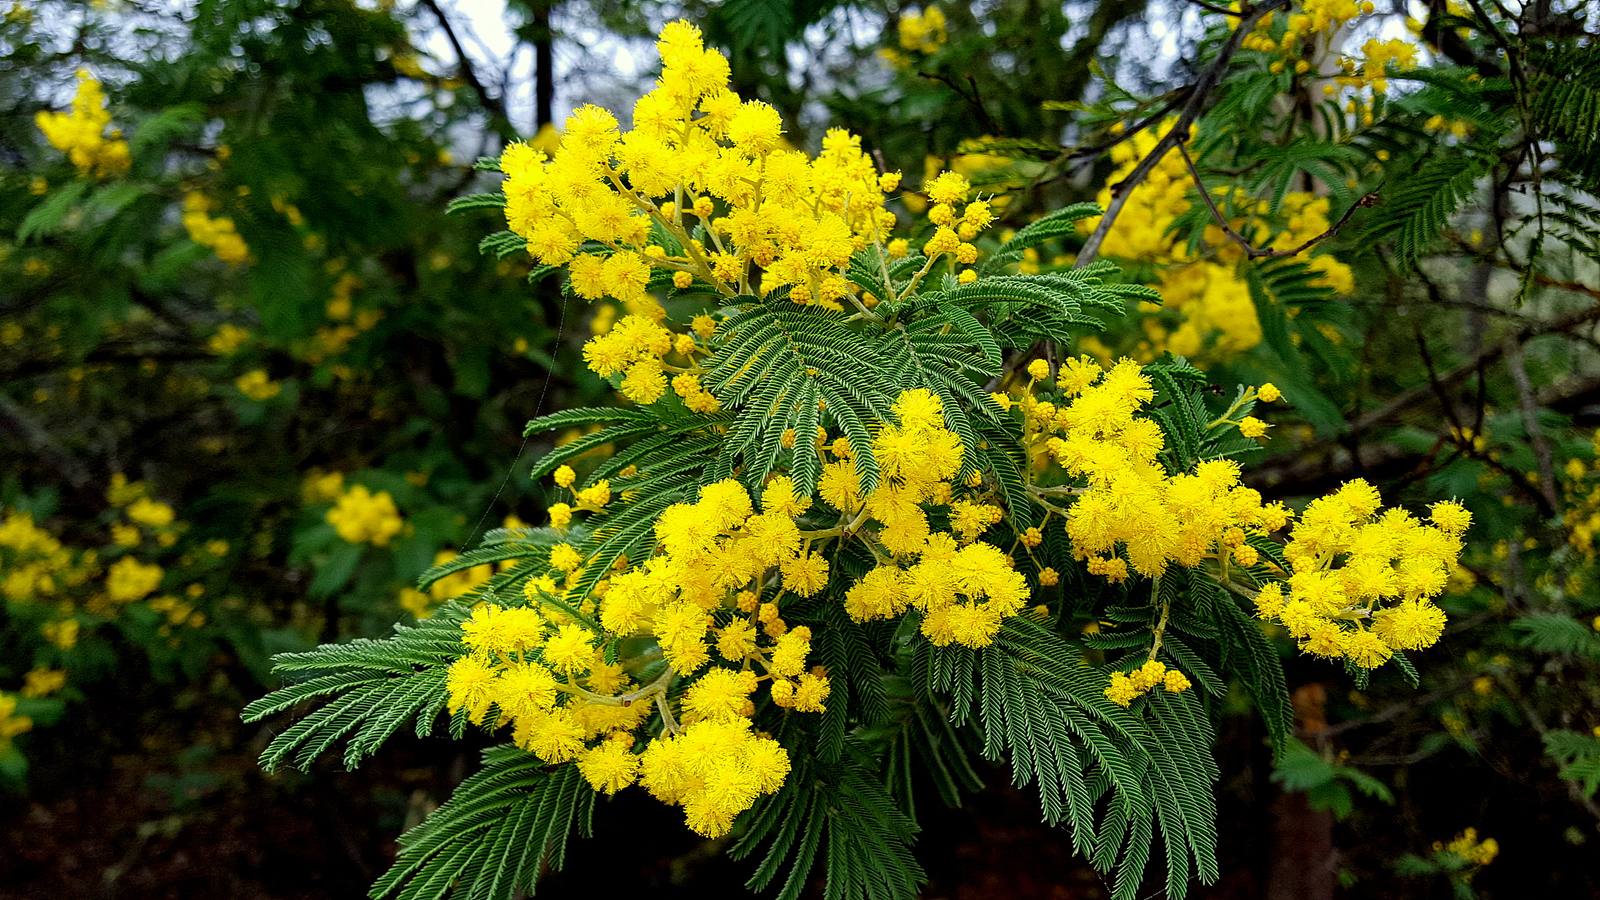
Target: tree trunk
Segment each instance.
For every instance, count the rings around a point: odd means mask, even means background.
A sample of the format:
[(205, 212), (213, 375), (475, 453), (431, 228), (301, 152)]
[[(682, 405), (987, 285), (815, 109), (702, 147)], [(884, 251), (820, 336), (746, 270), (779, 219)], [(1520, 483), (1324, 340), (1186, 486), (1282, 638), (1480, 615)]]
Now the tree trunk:
[[(1273, 841), (1272, 866), (1266, 895), (1268, 900), (1333, 900), (1337, 865), (1333, 837), (1333, 818), (1331, 813), (1311, 810), (1305, 794), (1297, 792), (1282, 792), (1273, 803)], [(1300, 737), (1315, 746), (1316, 739), (1327, 727), (1325, 715), (1326, 690), (1321, 684), (1313, 683), (1294, 690), (1292, 698)]]
[(554, 78), (553, 43), (550, 16), (553, 0), (535, 0), (532, 7), (533, 41), (535, 57), (535, 111), (534, 134), (543, 126), (553, 122)]

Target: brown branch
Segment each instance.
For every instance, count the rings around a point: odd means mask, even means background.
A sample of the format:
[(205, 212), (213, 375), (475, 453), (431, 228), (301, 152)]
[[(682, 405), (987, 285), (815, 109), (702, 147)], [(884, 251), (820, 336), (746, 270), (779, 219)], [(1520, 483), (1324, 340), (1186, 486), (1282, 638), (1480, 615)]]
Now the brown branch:
[(1409, 696), (1405, 700), (1388, 705), (1365, 716), (1354, 717), (1329, 724), (1323, 733), (1322, 737), (1331, 737), (1355, 729), (1387, 723), (1413, 713), (1431, 703), (1462, 693), (1470, 687), (1472, 679), (1462, 678), (1420, 696)]
[[(1176, 143), (1187, 138), (1189, 129), (1202, 113), (1208, 96), (1218, 83), (1245, 36), (1259, 20), (1274, 11), (1286, 7), (1291, 0), (1269, 0), (1258, 5), (1244, 7), (1244, 13), (1212, 62), (1198, 78), (1184, 90), (1176, 93), (1163, 107), (1113, 142), (1112, 147), (1147, 127), (1182, 97), (1183, 107), (1173, 126), (1137, 164), (1127, 177), (1111, 187), (1112, 199), (1097, 225), (1077, 254), (1074, 267), (1085, 267), (1098, 258), (1100, 247), (1133, 191)], [(1036, 345), (1007, 360), (1001, 372), (991, 379), (986, 389), (993, 390), (1007, 379), (1040, 349)]]
[[(1518, 686), (1502, 672), (1494, 672), (1493, 676), (1507, 696), (1523, 713), (1543, 741), (1549, 730), (1537, 710), (1524, 697)], [(1562, 779), (1569, 796), (1576, 803), (1581, 806), (1600, 823), (1600, 805), (1574, 781)]]
[(1246, 13), (1239, 10), (1232, 10), (1222, 6), (1203, 0), (1187, 0), (1192, 4), (1209, 11), (1219, 14), (1232, 17), (1243, 17)]
[[(1413, 330), (1419, 353), (1436, 400), (1451, 427), (1450, 436), (1458, 454), (1477, 459), (1504, 475), (1513, 486), (1526, 493), (1546, 519), (1555, 516), (1559, 510), (1555, 497), (1539, 490), (1536, 486), (1528, 484), (1523, 473), (1510, 469), (1491, 455), (1477, 452), (1468, 433), (1457, 414), (1454, 402), (1439, 380), (1437, 370), (1419, 321), (1412, 319)], [(1439, 296), (1438, 288), (1419, 267), (1414, 267), (1419, 278), (1423, 281), (1431, 297)], [(1517, 348), (1520, 354), (1520, 344), (1513, 343)]]
[(82, 491), (88, 488), (91, 476), (82, 463), (56, 441), (46, 429), (9, 397), (0, 393), (0, 423), (4, 423), (7, 432), (18, 437), (52, 468), (75, 490)]
[(553, 124), (555, 74), (553, 48), (554, 36), (551, 24), (551, 9), (554, 0), (536, 0), (531, 5), (532, 38), (535, 54), (535, 133), (546, 124)]
[(1185, 138), (1175, 141), (1175, 148), (1183, 159), (1198, 192), (1215, 221), (1224, 233), (1240, 247), (1249, 259), (1264, 259), (1293, 257), (1334, 236), (1347, 224), (1357, 209), (1374, 205), (1379, 198), (1376, 192), (1367, 193), (1353, 204), (1325, 231), (1308, 239), (1294, 248), (1285, 250), (1255, 247), (1232, 227), (1210, 194), (1192, 158), (1187, 151)]
[(1535, 457), (1539, 482), (1539, 490), (1553, 511), (1560, 509), (1552, 459), (1552, 450), (1548, 439), (1539, 423), (1537, 402), (1533, 387), (1528, 375), (1521, 343), (1515, 340), (1508, 340), (1505, 345), (1505, 360), (1516, 389), (1522, 421)]
[[(1459, 234), (1449, 233), (1450, 241), (1464, 254), (1474, 259), (1517, 274), (1521, 277), (1529, 277), (1525, 266), (1472, 245), (1461, 238)], [(1580, 294), (1600, 300), (1600, 288), (1580, 282), (1566, 281), (1535, 271), (1531, 276), (1532, 281), (1540, 286)]]
[[(1531, 276), (1534, 283), (1548, 288), (1582, 294), (1600, 301), (1600, 288), (1577, 282), (1561, 280), (1535, 271)], [(1497, 266), (1522, 274), (1526, 271), (1505, 260), (1494, 260)]]
[(437, 0), (421, 0), (423, 6), (430, 10), (440, 24), (451, 47), (457, 58), (459, 74), (471, 88), (490, 117), (492, 127), (504, 140), (511, 141), (515, 136), (503, 100), (491, 94), (475, 70), (453, 25)]
[(985, 107), (975, 78), (969, 74), (966, 79), (971, 90), (970, 94), (953, 78), (942, 73), (918, 70), (917, 74), (921, 77), (944, 85), (953, 91), (974, 110), (985, 133), (994, 134), (1001, 131)]
[(1153, 111), (1109, 140), (1096, 144), (1071, 149), (1065, 152), (1061, 158), (1065, 161), (1086, 158), (1096, 158), (1147, 129), (1175, 109), (1189, 97), (1193, 90), (1193, 85), (1186, 85), (1170, 93), (1165, 101)]
[[(1312, 446), (1292, 455), (1270, 460), (1253, 470), (1249, 477), (1251, 484), (1269, 495), (1281, 498), (1290, 487), (1296, 496), (1313, 496), (1335, 487), (1353, 477), (1364, 477), (1380, 481), (1410, 481), (1443, 467), (1457, 456), (1473, 459), (1506, 476), (1513, 485), (1526, 485), (1526, 476), (1511, 469), (1486, 453), (1475, 450), (1469, 441), (1453, 440), (1443, 435), (1426, 450), (1406, 450), (1386, 442), (1369, 447), (1361, 466), (1350, 454), (1348, 446), (1327, 445), (1325, 453)], [(1539, 406), (1567, 411), (1600, 400), (1600, 375), (1552, 385), (1538, 393)], [(1542, 504), (1542, 497), (1528, 484), (1534, 504)], [(1441, 461), (1435, 458), (1448, 446), (1453, 455)], [(1482, 429), (1480, 421), (1474, 425), (1474, 432)]]
[(1193, 84), (1183, 108), (1173, 126), (1139, 162), (1126, 178), (1111, 187), (1112, 200), (1095, 229), (1079, 252), (1076, 265), (1081, 267), (1095, 260), (1103, 242), (1132, 192), (1149, 174), (1175, 144), (1187, 138), (1190, 128), (1200, 117), (1206, 101), (1247, 34), (1261, 18), (1288, 5), (1289, 0), (1269, 0), (1264, 3), (1249, 7), (1247, 12), (1239, 21), (1211, 64)]
[[(1428, 385), (1423, 385), (1398, 395), (1383, 406), (1364, 415), (1351, 424), (1348, 433), (1357, 434), (1370, 429), (1411, 408), (1427, 398), (1433, 389)], [(1516, 331), (1510, 339), (1525, 343), (1533, 338), (1562, 332), (1600, 320), (1600, 303), (1587, 309), (1576, 311), (1544, 323), (1526, 325)], [(1443, 385), (1450, 386), (1464, 379), (1479, 367), (1498, 361), (1506, 351), (1506, 344), (1502, 342), (1485, 348), (1455, 368), (1440, 376), (1439, 380)]]

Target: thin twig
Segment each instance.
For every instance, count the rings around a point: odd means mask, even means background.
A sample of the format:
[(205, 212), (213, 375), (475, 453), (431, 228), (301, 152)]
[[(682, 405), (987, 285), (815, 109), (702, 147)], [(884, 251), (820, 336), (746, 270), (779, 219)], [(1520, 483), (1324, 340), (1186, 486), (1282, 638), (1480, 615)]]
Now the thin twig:
[(471, 88), (490, 117), (492, 126), (505, 140), (511, 140), (514, 136), (507, 111), (501, 98), (492, 95), (477, 74), (451, 21), (436, 0), (422, 0), (422, 5), (429, 9), (439, 22), (452, 49), (457, 57), (459, 73)]
[(1247, 14), (1242, 10), (1232, 10), (1222, 6), (1203, 0), (1189, 0), (1187, 1), (1206, 10), (1223, 15), (1233, 17), (1242, 17)]
[(1103, 242), (1132, 192), (1160, 162), (1176, 143), (1187, 138), (1190, 128), (1200, 117), (1206, 101), (1247, 34), (1261, 18), (1288, 5), (1289, 0), (1270, 0), (1265, 3), (1251, 7), (1249, 12), (1241, 18), (1211, 64), (1194, 83), (1186, 102), (1173, 126), (1139, 162), (1126, 178), (1111, 187), (1112, 200), (1097, 226), (1079, 252), (1076, 265), (1081, 267), (1095, 260)]
[[(1146, 128), (1183, 100), (1183, 107), (1173, 126), (1139, 162), (1126, 178), (1111, 186), (1112, 200), (1077, 255), (1074, 268), (1082, 268), (1097, 259), (1102, 244), (1133, 191), (1149, 174), (1176, 142), (1186, 138), (1190, 128), (1203, 112), (1208, 95), (1214, 89), (1246, 35), (1262, 17), (1289, 5), (1289, 0), (1269, 0), (1259, 5), (1246, 7), (1244, 13), (1210, 65), (1191, 85), (1176, 94), (1162, 107), (1110, 143), (1108, 147), (1126, 140)], [(994, 390), (1039, 350), (1037, 343), (1025, 351), (1011, 356), (998, 374), (989, 381), (986, 390)]]
[[(1503, 473), (1515, 488), (1526, 492), (1545, 517), (1555, 516), (1558, 508), (1553, 493), (1539, 490), (1536, 486), (1528, 484), (1522, 473), (1510, 469), (1488, 454), (1479, 452), (1472, 442), (1481, 425), (1480, 421), (1469, 434), (1457, 414), (1455, 404), (1439, 380), (1437, 370), (1419, 321), (1413, 318), (1412, 323), (1417, 346), (1437, 402), (1443, 411), (1451, 427), (1451, 439), (1458, 454), (1483, 461), (1487, 465)], [(1431, 298), (1436, 299), (1441, 295), (1438, 286), (1415, 264), (1413, 269), (1426, 288)], [(1521, 344), (1511, 340), (1520, 356)]]
[(1550, 443), (1539, 422), (1536, 396), (1527, 372), (1521, 342), (1509, 338), (1505, 345), (1505, 361), (1516, 389), (1522, 421), (1535, 457), (1540, 491), (1553, 511), (1559, 510), (1559, 500), (1556, 485)]
[(985, 133), (995, 134), (1001, 131), (986, 109), (975, 78), (969, 74), (966, 79), (971, 89), (970, 93), (963, 89), (955, 79), (941, 73), (918, 70), (918, 76), (943, 84), (948, 87), (971, 106), (978, 116)]
[[(1542, 741), (1549, 731), (1538, 711), (1523, 696), (1518, 686), (1504, 673), (1494, 671), (1493, 676), (1507, 696), (1523, 713), (1534, 727)], [(1562, 779), (1570, 797), (1600, 823), (1600, 805), (1587, 793), (1581, 790), (1576, 781)]]
[[(1423, 385), (1400, 394), (1383, 406), (1364, 415), (1351, 424), (1348, 432), (1359, 434), (1401, 413), (1414, 408), (1431, 393), (1431, 386)], [(1559, 333), (1600, 320), (1600, 304), (1586, 309), (1573, 312), (1546, 323), (1525, 326), (1514, 333), (1513, 338), (1523, 344), (1536, 337)], [(1503, 342), (1485, 348), (1457, 367), (1440, 376), (1440, 382), (1447, 386), (1458, 382), (1470, 375), (1480, 366), (1497, 361), (1505, 352), (1506, 346)]]
[(83, 490), (89, 485), (90, 473), (73, 454), (60, 445), (50, 433), (8, 396), (0, 394), (0, 422), (6, 426), (5, 430), (32, 448), (37, 455), (47, 463), (74, 489)]
[(1347, 224), (1357, 209), (1374, 205), (1378, 199), (1378, 192), (1371, 192), (1358, 199), (1325, 231), (1308, 239), (1296, 247), (1285, 250), (1255, 247), (1232, 227), (1210, 194), (1192, 158), (1187, 151), (1185, 138), (1175, 141), (1175, 148), (1183, 159), (1198, 192), (1215, 221), (1224, 233), (1243, 249), (1248, 259), (1270, 259), (1296, 256), (1323, 241), (1333, 237)]
[(1457, 235), (1451, 235), (1452, 242), (1467, 255), (1478, 260), (1517, 274), (1521, 277), (1531, 277), (1532, 281), (1540, 286), (1584, 295), (1596, 299), (1600, 299), (1600, 288), (1579, 282), (1561, 280), (1536, 271), (1529, 275), (1526, 267), (1513, 260), (1502, 258), (1495, 254), (1484, 251), (1464, 241)]
[[(1132, 125), (1128, 126), (1108, 140), (1095, 144), (1073, 148), (1064, 152), (1060, 158), (1064, 163), (1079, 159), (1097, 158), (1117, 146), (1131, 139), (1163, 118), (1187, 100), (1193, 91), (1193, 85), (1186, 85), (1171, 92), (1167, 98), (1153, 111)], [(1047, 183), (1047, 179), (1039, 183)]]

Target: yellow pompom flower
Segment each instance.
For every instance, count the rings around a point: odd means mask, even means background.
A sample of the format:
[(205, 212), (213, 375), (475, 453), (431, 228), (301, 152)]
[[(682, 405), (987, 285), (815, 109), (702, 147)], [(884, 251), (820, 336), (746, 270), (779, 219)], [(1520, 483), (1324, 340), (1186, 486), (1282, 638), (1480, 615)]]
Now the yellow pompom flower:
[(332, 509), (324, 517), (341, 539), (351, 543), (367, 543), (381, 547), (386, 546), (402, 529), (402, 520), (390, 494), (384, 490), (374, 493), (360, 485), (354, 485), (342, 494)]
[(131, 557), (123, 557), (111, 565), (107, 571), (106, 590), (108, 598), (115, 603), (131, 603), (145, 598), (158, 588), (164, 576), (164, 569), (156, 563), (142, 563)]
[(584, 751), (579, 755), (577, 764), (582, 775), (595, 790), (607, 794), (613, 794), (634, 783), (639, 769), (639, 757), (632, 752), (626, 739), (608, 740), (593, 748)]
[(736, 719), (747, 715), (752, 711), (749, 696), (758, 687), (755, 673), (748, 670), (740, 671), (713, 667), (690, 687), (684, 697), (683, 704), (686, 714), (694, 719)]
[(446, 687), (448, 699), (448, 708), (451, 713), (465, 711), (471, 721), (481, 722), (493, 701), (493, 685), (498, 673), (488, 662), (475, 656), (460, 657), (450, 665), (446, 674)]
[(1436, 502), (1430, 506), (1430, 518), (1433, 524), (1448, 534), (1457, 535), (1464, 534), (1471, 524), (1472, 516), (1470, 512), (1458, 502), (1452, 500)]
[(570, 674), (588, 670), (593, 659), (593, 633), (582, 625), (568, 624), (560, 627), (545, 643), (541, 651), (544, 661), (555, 670)]
[(552, 528), (563, 530), (571, 525), (573, 512), (572, 507), (565, 503), (554, 503), (547, 510)]
[(56, 149), (63, 152), (81, 173), (104, 177), (122, 174), (129, 169), (131, 162), (130, 147), (119, 131), (110, 127), (111, 119), (102, 85), (87, 69), (79, 69), (76, 74), (78, 86), (69, 112), (42, 111), (36, 114), (35, 123), (49, 144)]

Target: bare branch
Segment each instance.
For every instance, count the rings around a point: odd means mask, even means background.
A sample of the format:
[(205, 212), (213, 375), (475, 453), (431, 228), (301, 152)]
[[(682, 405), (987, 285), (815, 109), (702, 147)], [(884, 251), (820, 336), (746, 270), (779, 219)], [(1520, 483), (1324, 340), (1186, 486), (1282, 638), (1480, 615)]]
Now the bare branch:
[(1554, 474), (1551, 445), (1538, 420), (1537, 400), (1527, 371), (1521, 342), (1513, 338), (1506, 341), (1504, 354), (1506, 363), (1517, 391), (1521, 418), (1536, 460), (1540, 492), (1553, 511), (1559, 510), (1559, 501)]
[[(1433, 392), (1432, 385), (1423, 385), (1396, 396), (1383, 406), (1365, 414), (1351, 424), (1348, 430), (1350, 434), (1359, 434), (1379, 425), (1404, 412), (1415, 408)], [(1564, 332), (1600, 320), (1600, 304), (1536, 325), (1527, 325), (1517, 330), (1510, 339), (1522, 344), (1536, 337)], [(1453, 369), (1439, 376), (1439, 383), (1449, 386), (1460, 382), (1479, 368), (1499, 360), (1506, 351), (1508, 344), (1504, 342), (1487, 347)]]
[(7, 432), (17, 436), (48, 464), (74, 489), (83, 490), (89, 485), (90, 475), (85, 467), (53, 438), (50, 433), (9, 397), (0, 393), (0, 422), (5, 424)]
[(985, 107), (975, 78), (969, 74), (966, 79), (970, 92), (964, 88), (956, 79), (942, 73), (923, 70), (918, 70), (917, 74), (921, 77), (944, 85), (949, 88), (965, 101), (977, 115), (984, 132), (992, 134), (999, 133), (1002, 129), (996, 124)]
[(1186, 140), (1179, 139), (1174, 145), (1184, 161), (1199, 194), (1210, 212), (1214, 220), (1225, 234), (1244, 250), (1248, 259), (1264, 259), (1293, 257), (1334, 236), (1346, 225), (1357, 209), (1374, 205), (1378, 199), (1377, 192), (1368, 193), (1356, 201), (1325, 231), (1308, 239), (1294, 248), (1285, 250), (1255, 247), (1232, 227), (1211, 196), (1195, 164), (1186, 149)]
[(1210, 92), (1214, 89), (1246, 35), (1261, 18), (1288, 5), (1289, 0), (1270, 0), (1248, 8), (1249, 12), (1241, 18), (1211, 64), (1192, 85), (1185, 103), (1172, 127), (1122, 181), (1111, 187), (1112, 201), (1078, 254), (1077, 266), (1086, 265), (1096, 259), (1103, 242), (1132, 192), (1162, 160), (1175, 144), (1187, 138), (1190, 129), (1200, 116)]
[(1242, 17), (1247, 14), (1241, 10), (1234, 10), (1212, 3), (1207, 0), (1188, 0), (1190, 3), (1208, 11), (1227, 16), (1234, 17)]
[(508, 141), (515, 137), (503, 99), (491, 94), (473, 67), (471, 59), (467, 54), (455, 28), (437, 0), (421, 0), (423, 6), (430, 10), (438, 21), (457, 58), (459, 74), (470, 87), (490, 116), (492, 128)]

